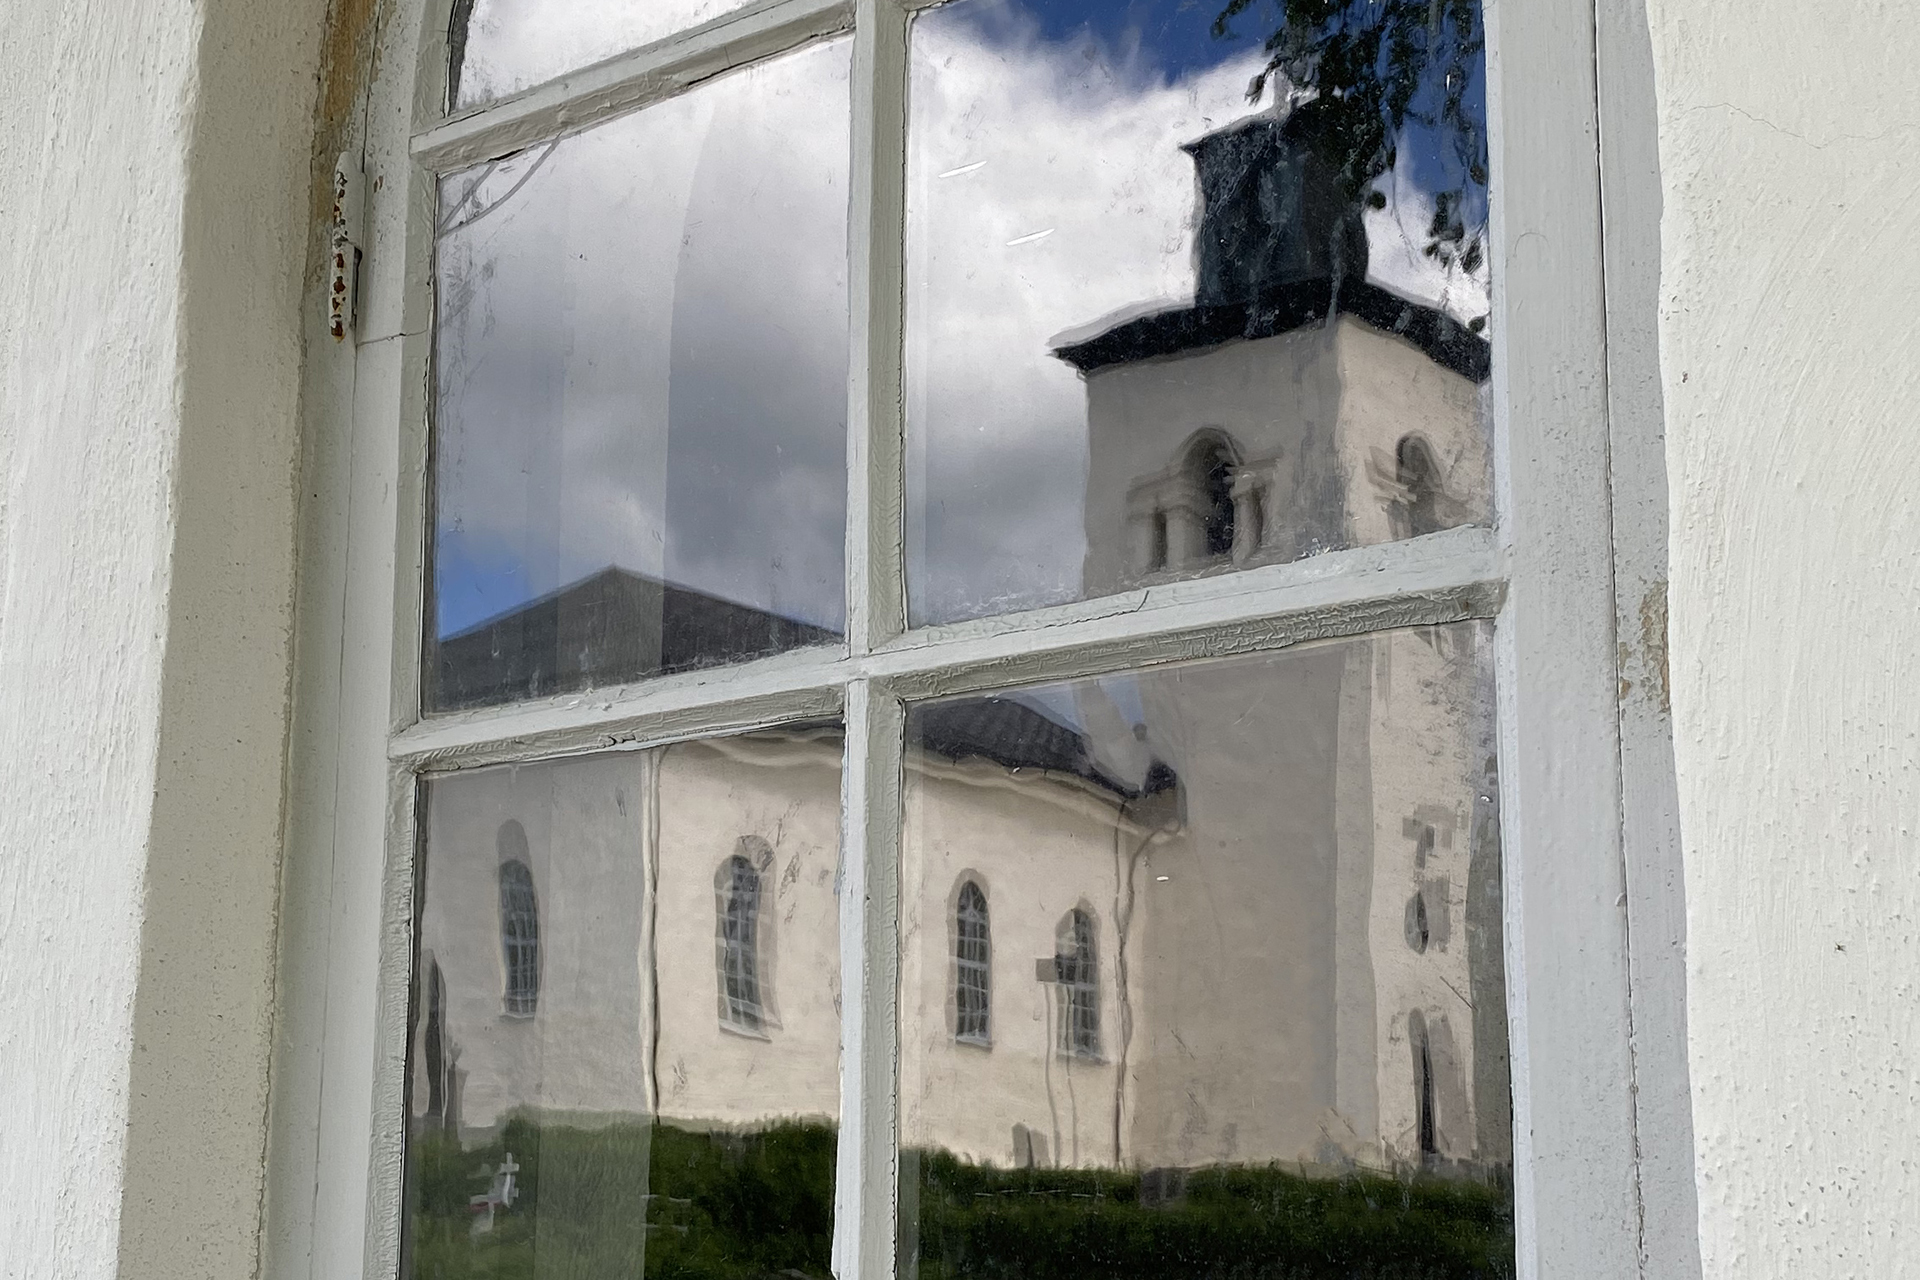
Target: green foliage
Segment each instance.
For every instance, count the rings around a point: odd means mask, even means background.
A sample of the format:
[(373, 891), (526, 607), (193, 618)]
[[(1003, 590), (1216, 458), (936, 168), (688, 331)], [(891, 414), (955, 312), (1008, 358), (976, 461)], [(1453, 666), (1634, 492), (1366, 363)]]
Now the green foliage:
[[(433, 1134), (417, 1136), (409, 1152), (411, 1275), (419, 1280), (730, 1280), (771, 1276), (826, 1277), (829, 1273), (835, 1132), (824, 1125), (781, 1125), (757, 1134), (693, 1133), (663, 1125), (626, 1123), (591, 1129), (514, 1119), (493, 1144), (463, 1152), (451, 1137)], [(518, 1199), (510, 1211), (497, 1214), (493, 1231), (472, 1235), (468, 1198), (484, 1190), (509, 1151), (520, 1166)]]
[(1427, 1178), (1407, 1182), (1367, 1173), (1320, 1179), (1277, 1167), (1228, 1166), (1166, 1176), (1104, 1171), (999, 1170), (963, 1163), (944, 1153), (922, 1153), (919, 1222), (920, 1280), (1118, 1280), (1205, 1277), (1215, 1280), (1460, 1280), (1513, 1276), (1514, 1245), (1509, 1200), (1503, 1191), (1480, 1184)]
[(1482, 265), (1481, 226), (1468, 224), (1467, 209), (1483, 208), (1488, 175), (1487, 142), (1479, 81), (1485, 43), (1480, 0), (1228, 0), (1213, 25), (1215, 36), (1225, 35), (1236, 18), (1251, 14), (1272, 30), (1264, 43), (1269, 62), (1249, 85), (1248, 100), (1258, 102), (1275, 74), (1314, 100), (1301, 109), (1315, 118), (1314, 134), (1350, 200), (1384, 203), (1369, 187), (1395, 167), (1397, 150), (1412, 124), (1432, 133), (1449, 153), (1451, 181), (1436, 190), (1427, 254), (1471, 273)]
[[(903, 1238), (919, 1240), (919, 1280), (1165, 1280), (1497, 1280), (1514, 1275), (1510, 1199), (1499, 1187), (1429, 1178), (1404, 1181), (1374, 1174), (1321, 1179), (1275, 1167), (1220, 1167), (1180, 1175), (1088, 1170), (1002, 1170), (931, 1152), (907, 1154), (908, 1186), (919, 1185), (918, 1213), (903, 1223)], [(757, 1134), (701, 1133), (633, 1122), (591, 1129), (516, 1119), (488, 1146), (465, 1151), (444, 1134), (419, 1135), (409, 1151), (409, 1276), (424, 1280), (803, 1280), (828, 1276), (836, 1131), (825, 1125), (787, 1124)], [(520, 1167), (520, 1197), (489, 1233), (470, 1233), (469, 1197), (484, 1190), (509, 1150)]]

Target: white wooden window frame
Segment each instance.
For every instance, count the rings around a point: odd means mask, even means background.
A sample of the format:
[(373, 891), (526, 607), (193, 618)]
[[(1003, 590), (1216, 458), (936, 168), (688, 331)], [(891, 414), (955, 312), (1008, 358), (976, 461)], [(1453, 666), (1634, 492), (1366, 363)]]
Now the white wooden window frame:
[[(444, 114), (448, 0), (385, 0), (359, 134), (368, 208), (358, 309), (349, 342), (332, 343), (317, 324), (307, 371), (307, 484), (263, 1274), (387, 1280), (399, 1255), (418, 778), (431, 772), (692, 739), (828, 715), (845, 716), (841, 925), (845, 999), (834, 1267), (841, 1280), (883, 1280), (894, 1273), (899, 799), (905, 700), (1187, 659), (1255, 652), (1395, 627), (1495, 620), (1519, 1272), (1522, 1277), (1697, 1276), (1669, 727), (1631, 687), (1662, 677), (1651, 656), (1622, 643), (1664, 580), (1665, 487), (1652, 324), (1657, 288), (1658, 171), (1652, 147), (1651, 67), (1640, 0), (1487, 0), (1497, 523), (1025, 613), (914, 630), (905, 627), (901, 371), (908, 23), (930, 0), (761, 0), (700, 27), (452, 118)], [(850, 34), (853, 38), (847, 644), (567, 697), (423, 719), (419, 715), (432, 297), (430, 271), (438, 176), (643, 107), (722, 72), (820, 38)]]

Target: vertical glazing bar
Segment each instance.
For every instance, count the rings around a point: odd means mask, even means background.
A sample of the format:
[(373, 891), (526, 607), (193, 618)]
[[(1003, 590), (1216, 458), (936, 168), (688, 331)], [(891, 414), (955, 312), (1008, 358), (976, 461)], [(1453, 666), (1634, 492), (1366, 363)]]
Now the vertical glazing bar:
[(1639, 1275), (1642, 1216), (1638, 1198), (1623, 874), (1606, 388), (1607, 384), (1595, 75), (1594, 0), (1489, 0), (1487, 7), (1491, 234), (1494, 256), (1495, 453), (1501, 536), (1511, 563), (1509, 596), (1498, 625), (1502, 829), (1507, 850), (1505, 912), (1515, 1133), (1515, 1205), (1521, 1278)]
[[(848, 638), (852, 654), (864, 654), (902, 631), (905, 614), (902, 560), (903, 418), (901, 383), (903, 303), (907, 16), (895, 0), (858, 0), (852, 75), (850, 283)], [(878, 1280), (892, 1275), (895, 1227), (898, 845), (903, 714), (898, 700), (865, 680), (847, 689), (840, 901), (842, 976), (841, 1120), (836, 1183), (834, 1270), (840, 1280)]]
[(858, 0), (852, 76), (852, 160), (849, 283), (851, 361), (849, 378), (848, 637), (853, 654), (864, 654), (902, 631), (905, 616), (902, 559), (903, 418), (901, 389), (905, 181), (906, 13), (895, 0)]
[(641, 996), (643, 1039), (646, 1056), (643, 1066), (649, 1115), (657, 1122), (660, 1116), (661, 1087), (658, 1072), (661, 1025), (658, 944), (660, 854), (660, 781), (662, 750), (654, 748), (640, 753), (641, 833), (640, 861), (644, 880), (641, 943), (643, 962)]
[(390, 768), (386, 816), (387, 865), (384, 872), (380, 924), (380, 963), (377, 998), (377, 1057), (373, 1065), (373, 1127), (365, 1256), (366, 1275), (380, 1277), (398, 1275), (404, 1246), (403, 1190), (407, 1132), (406, 1070), (413, 1023), (412, 980), (415, 966), (420, 856), (423, 847), (425, 806), (420, 780), (407, 768)]
[(896, 1218), (897, 1113), (898, 859), (904, 718), (902, 704), (887, 690), (863, 679), (849, 686), (846, 711), (846, 762), (843, 775), (842, 852), (839, 905), (842, 973), (841, 1112), (837, 1167), (833, 1265), (838, 1280), (885, 1280), (893, 1274)]

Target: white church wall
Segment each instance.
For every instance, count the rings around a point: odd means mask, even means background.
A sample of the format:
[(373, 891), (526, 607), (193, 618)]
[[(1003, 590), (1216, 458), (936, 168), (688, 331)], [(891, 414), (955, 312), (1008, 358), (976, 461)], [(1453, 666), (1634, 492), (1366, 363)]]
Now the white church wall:
[[(515, 1114), (588, 1126), (651, 1115), (687, 1127), (752, 1127), (771, 1120), (832, 1118), (838, 1111), (838, 934), (834, 879), (838, 850), (840, 742), (831, 738), (694, 742), (651, 753), (618, 753), (449, 776), (432, 783), (420, 940), (422, 972), (437, 964), (444, 984), (444, 1048), (452, 1065), (447, 1107), (464, 1141), (483, 1141)], [(764, 1023), (756, 1034), (722, 1022), (720, 1006), (716, 874), (743, 845), (764, 858), (756, 951)], [(519, 824), (538, 902), (540, 978), (536, 1009), (529, 1015), (509, 1008), (499, 877), (506, 824)], [(430, 998), (417, 993), (412, 1112), (425, 1118), (431, 1095), (424, 1064)]]
[[(1427, 1031), (1435, 1074), (1435, 1139), (1442, 1158), (1499, 1162), (1507, 1150), (1477, 1151), (1473, 1088), (1475, 1067), (1474, 1000), (1482, 995), (1470, 965), (1467, 906), (1476, 803), (1492, 742), (1491, 707), (1486, 700), (1486, 646), (1472, 628), (1438, 628), (1392, 633), (1368, 642), (1374, 874), (1369, 929), (1376, 992), (1380, 1153), (1390, 1161), (1415, 1162), (1419, 1160), (1417, 1085), (1409, 1023), (1417, 1010)], [(1420, 895), (1428, 923), (1424, 951), (1409, 942), (1409, 916), (1414, 895)]]
[[(1121, 1030), (1117, 974), (1118, 940), (1114, 923), (1117, 799), (1077, 778), (1013, 773), (995, 763), (920, 758), (908, 769), (903, 812), (901, 1032), (902, 1130), (906, 1144), (941, 1147), (966, 1159), (997, 1164), (1113, 1165), (1127, 1158), (1116, 1150), (1116, 1042)], [(1041, 980), (1039, 964), (1052, 964), (1060, 922), (1075, 908), (1089, 911), (1096, 923), (1102, 1053), (1093, 1059), (1060, 1053), (1058, 983)], [(991, 1047), (956, 1042), (953, 1032), (953, 904), (962, 876), (974, 877), (988, 896), (992, 940)], [(1015, 1126), (1040, 1137), (1038, 1148), (1016, 1141)]]
[(1139, 680), (1150, 745), (1181, 776), (1186, 819), (1181, 838), (1150, 850), (1142, 879), (1142, 938), (1134, 965), (1144, 995), (1132, 1058), (1137, 1065), (1135, 1143), (1144, 1164), (1190, 1167), (1199, 1164), (1315, 1160), (1336, 1098), (1336, 746), (1344, 653), (1336, 645), (1263, 661), (1207, 664), (1150, 675)]
[(1404, 526), (1397, 526), (1393, 504), (1402, 494), (1396, 482), (1396, 446), (1410, 435), (1426, 443), (1438, 465), (1441, 495), (1435, 511), (1442, 527), (1490, 522), (1492, 483), (1489, 428), (1481, 413), (1479, 389), (1472, 380), (1441, 365), (1410, 342), (1346, 315), (1337, 323), (1337, 357), (1340, 373), (1340, 408), (1335, 443), (1339, 473), (1347, 484), (1346, 545), (1372, 545), (1408, 535)]
[[(659, 767), (656, 957), (659, 999), (659, 1104), (661, 1119), (695, 1127), (711, 1124), (753, 1126), (769, 1120), (834, 1118), (838, 1115), (840, 974), (836, 876), (840, 846), (840, 740), (831, 737), (801, 741), (749, 738), (682, 744), (664, 750)], [(718, 923), (715, 876), (725, 861), (741, 850), (743, 837), (772, 851), (762, 878), (760, 917), (761, 988), (766, 1022), (761, 1036), (722, 1025), (716, 942)]]
[(1176, 467), (1182, 447), (1196, 433), (1209, 428), (1224, 432), (1238, 444), (1244, 462), (1277, 464), (1272, 508), (1288, 514), (1284, 529), (1272, 531), (1291, 545), (1305, 525), (1297, 513), (1321, 499), (1311, 518), (1316, 526), (1338, 528), (1337, 495), (1325, 472), (1310, 462), (1302, 475), (1302, 459), (1330, 446), (1339, 412), (1340, 375), (1327, 332), (1314, 328), (1254, 341), (1238, 341), (1199, 351), (1099, 369), (1086, 376), (1089, 457), (1085, 516), (1089, 539), (1083, 591), (1092, 596), (1131, 584), (1144, 573), (1131, 554), (1128, 499), (1135, 483)]
[[(444, 982), (446, 1051), (453, 1065), (460, 1136), (471, 1142), (494, 1130), (515, 1110), (610, 1118), (648, 1113), (642, 971), (644, 773), (640, 756), (627, 753), (452, 776), (431, 783), (424, 900), (419, 935), (421, 966), (438, 965)], [(521, 828), (538, 903), (540, 979), (536, 1009), (531, 1016), (509, 1011), (500, 904), (501, 829), (512, 822)], [(426, 1113), (429, 1089), (423, 1070), (415, 1069), (412, 1104), (416, 1114)], [(418, 1046), (426, 1033), (424, 1011), (415, 1032)]]
[[(1174, 512), (1165, 535), (1155, 535), (1137, 493), (1142, 485), (1164, 484), (1177, 477), (1189, 441), (1202, 432), (1224, 433), (1233, 443), (1255, 492), (1260, 526), (1256, 541), (1242, 538), (1235, 560), (1289, 559), (1330, 548), (1373, 544), (1408, 535), (1395, 448), (1408, 435), (1426, 443), (1439, 470), (1440, 491), (1434, 509), (1442, 528), (1490, 520), (1491, 458), (1479, 387), (1405, 340), (1348, 315), (1329, 327), (1316, 323), (1288, 333), (1097, 369), (1086, 376), (1089, 461), (1085, 512), (1088, 541), (1084, 589), (1089, 595), (1119, 589), (1163, 568), (1193, 570), (1203, 567), (1198, 553), (1184, 545), (1182, 513)], [(1156, 536), (1166, 540), (1167, 565), (1148, 564)]]

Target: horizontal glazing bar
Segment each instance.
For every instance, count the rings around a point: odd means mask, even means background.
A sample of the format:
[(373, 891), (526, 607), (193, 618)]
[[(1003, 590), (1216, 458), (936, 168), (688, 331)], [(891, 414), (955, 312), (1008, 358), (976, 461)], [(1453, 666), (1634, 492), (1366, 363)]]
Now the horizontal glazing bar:
[(671, 38), (578, 71), (419, 132), (409, 147), (415, 160), (432, 171), (445, 173), (514, 153), (538, 141), (583, 130), (591, 125), (677, 94), (715, 76), (818, 39), (851, 30), (854, 6), (847, 0), (776, 0), (739, 10)]
[(1233, 656), (1410, 627), (1433, 626), (1495, 616), (1503, 599), (1505, 585), (1490, 579), (1410, 594), (1303, 607), (1280, 614), (1199, 619), (1177, 631), (1157, 631), (1098, 638), (1075, 631), (1042, 637), (1060, 643), (1026, 648), (1002, 642), (984, 642), (919, 651), (927, 659), (895, 673), (883, 662), (869, 662), (867, 673), (902, 698), (917, 699), (1082, 678), (1176, 662)]
[(850, 675), (848, 661), (831, 650), (810, 650), (729, 668), (666, 677), (640, 684), (420, 722), (393, 737), (390, 758), (419, 770), (445, 770), (635, 746), (654, 746), (695, 738), (733, 734), (785, 723), (841, 715), (842, 687)]
[(1157, 586), (1100, 600), (909, 633), (892, 644), (860, 658), (818, 649), (572, 697), (439, 718), (407, 728), (392, 739), (391, 759), (416, 769), (449, 769), (730, 733), (840, 712), (845, 685), (860, 679), (882, 680), (896, 697), (915, 698), (1103, 673), (1124, 668), (1282, 648), (1323, 639), (1494, 616), (1504, 598), (1504, 565), (1490, 530), (1468, 528), (1243, 572)]

